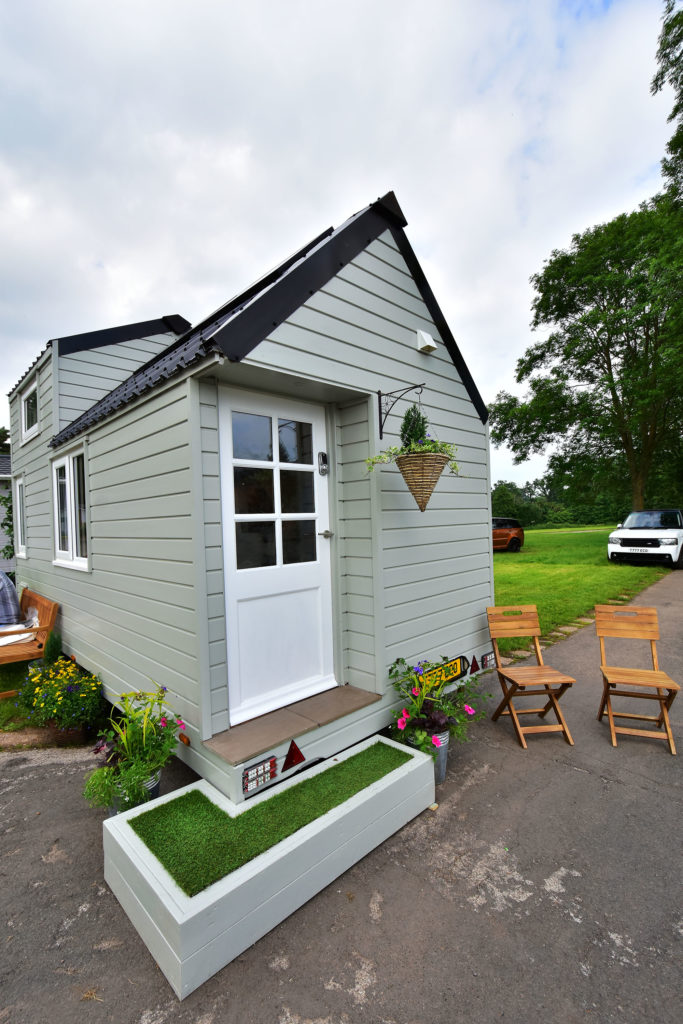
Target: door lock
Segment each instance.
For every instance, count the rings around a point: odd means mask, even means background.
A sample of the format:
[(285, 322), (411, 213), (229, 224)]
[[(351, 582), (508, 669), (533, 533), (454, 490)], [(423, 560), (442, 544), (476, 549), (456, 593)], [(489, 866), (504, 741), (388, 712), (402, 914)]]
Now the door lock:
[(318, 535), (326, 539), (331, 539), (334, 535), (335, 534), (328, 529), (318, 533)]

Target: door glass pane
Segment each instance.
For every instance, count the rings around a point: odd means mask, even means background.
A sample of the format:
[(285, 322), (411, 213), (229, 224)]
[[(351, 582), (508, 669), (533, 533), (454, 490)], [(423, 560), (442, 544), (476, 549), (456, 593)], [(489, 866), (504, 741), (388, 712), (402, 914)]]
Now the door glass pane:
[(260, 415), (237, 412), (232, 412), (233, 443), (233, 458), (250, 459), (261, 461), (272, 461), (273, 456), (272, 441), (272, 422), (270, 417)]
[(282, 523), (283, 551), (283, 560), (285, 564), (316, 561), (316, 545), (315, 520), (304, 520), (302, 521), (288, 521)]
[(87, 544), (87, 526), (84, 457), (83, 455), (76, 455), (73, 460), (74, 494), (76, 537), (76, 557), (87, 558), (88, 553)]
[(243, 569), (274, 565), (276, 561), (275, 532), (275, 522), (262, 522), (250, 523), (240, 522), (235, 524), (236, 535), (237, 569)]
[(67, 494), (66, 479), (66, 467), (62, 465), (56, 469), (56, 493), (57, 515), (58, 550), (62, 552), (69, 551), (68, 520)]
[(307, 464), (313, 464), (312, 424), (308, 423), (295, 421), (287, 419), (278, 419), (278, 425), (279, 457), (281, 462)]
[(294, 513), (315, 512), (313, 477), (311, 472), (303, 471), (281, 470), (280, 474), (281, 496), (281, 508), (283, 513)]
[(240, 467), (234, 467), (235, 512), (240, 513), (254, 514), (261, 513), (274, 513), (273, 470), (267, 469)]

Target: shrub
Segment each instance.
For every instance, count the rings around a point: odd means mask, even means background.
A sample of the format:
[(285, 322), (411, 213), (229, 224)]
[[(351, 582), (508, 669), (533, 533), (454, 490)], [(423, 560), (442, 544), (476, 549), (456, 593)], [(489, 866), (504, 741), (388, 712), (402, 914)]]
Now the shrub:
[(104, 716), (107, 706), (101, 691), (101, 683), (98, 677), (88, 672), (66, 657), (60, 657), (51, 664), (38, 663), (29, 669), (28, 676), (20, 692), (20, 701), (27, 713), (31, 725), (44, 726), (52, 721), (60, 730), (97, 724)]

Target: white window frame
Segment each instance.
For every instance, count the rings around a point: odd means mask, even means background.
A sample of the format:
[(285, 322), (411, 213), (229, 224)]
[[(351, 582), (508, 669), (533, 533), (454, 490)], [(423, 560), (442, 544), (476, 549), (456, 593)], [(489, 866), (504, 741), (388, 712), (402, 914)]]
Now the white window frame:
[[(53, 514), (54, 528), (54, 555), (53, 564), (82, 571), (89, 571), (90, 566), (89, 557), (89, 510), (85, 447), (80, 447), (53, 461), (51, 469), (52, 475)], [(81, 525), (78, 517), (77, 500), (78, 474), (75, 470), (75, 463), (78, 458), (83, 458), (83, 470), (82, 481), (84, 492), (84, 521)], [(85, 554), (83, 554), (79, 524), (85, 528)]]
[(14, 541), (15, 557), (22, 558), (27, 558), (26, 531), (26, 503), (25, 480), (22, 474), (15, 478), (13, 488), (14, 522)]
[[(36, 436), (40, 430), (40, 416), (38, 386), (38, 378), (36, 377), (30, 385), (21, 393), (20, 404), (21, 430), (21, 437), (22, 443), (26, 442)], [(35, 393), (36, 397), (36, 422), (29, 427), (26, 424), (26, 404), (31, 395)]]

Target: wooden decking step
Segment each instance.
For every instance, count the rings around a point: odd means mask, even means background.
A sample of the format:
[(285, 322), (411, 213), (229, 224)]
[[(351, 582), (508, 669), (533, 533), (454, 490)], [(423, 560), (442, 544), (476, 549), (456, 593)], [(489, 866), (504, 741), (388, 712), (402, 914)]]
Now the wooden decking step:
[(380, 695), (347, 685), (337, 687), (233, 727), (206, 740), (204, 745), (230, 764), (238, 765), (279, 745), (376, 703), (381, 699)]

